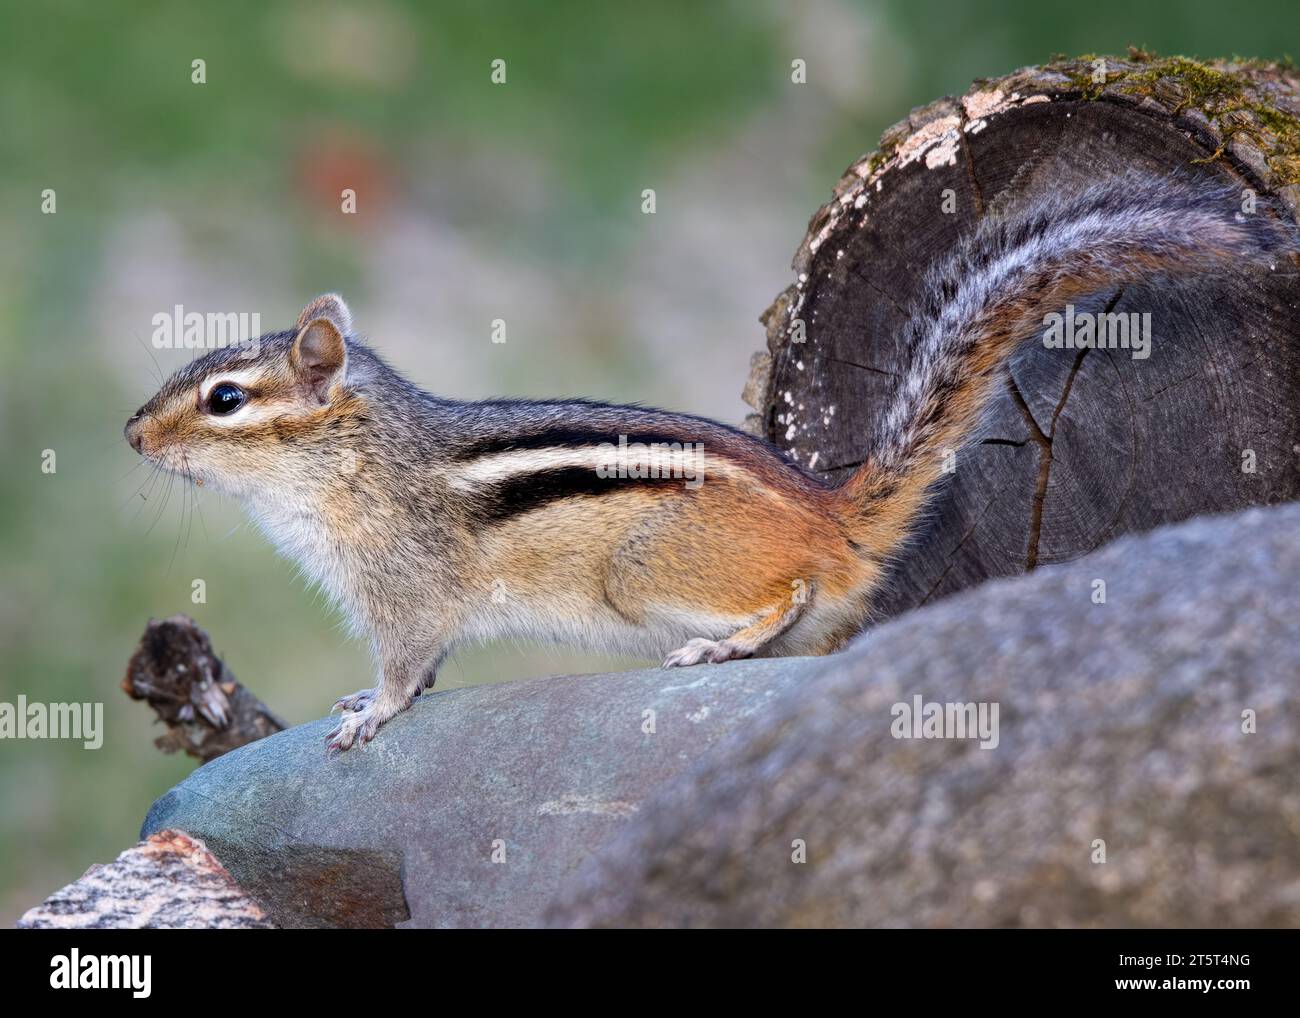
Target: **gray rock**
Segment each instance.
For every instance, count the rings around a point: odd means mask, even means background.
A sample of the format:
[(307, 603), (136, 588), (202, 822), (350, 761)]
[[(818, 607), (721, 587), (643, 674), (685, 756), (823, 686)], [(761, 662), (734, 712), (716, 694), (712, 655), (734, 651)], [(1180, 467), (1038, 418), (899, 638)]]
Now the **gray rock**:
[[(537, 924), (555, 889), (583, 858), (631, 820), (648, 793), (687, 767), (712, 744), (819, 663), (804, 661), (746, 662), (737, 667), (669, 671), (654, 669), (603, 676), (575, 676), (425, 693), (407, 712), (387, 724), (373, 743), (326, 760), (323, 741), (334, 722), (324, 718), (235, 750), (200, 768), (155, 803), (144, 822), (143, 835), (173, 827), (202, 838), (245, 889), (262, 903), (278, 926), (386, 926), (408, 920), (416, 926), (516, 926)], [(654, 734), (644, 733), (647, 709), (654, 711)]]
[(247, 896), (201, 842), (175, 831), (162, 831), (124, 852), (111, 864), (92, 866), (80, 879), (51, 895), (45, 902), (23, 914), (16, 927), (32, 929), (209, 928), (272, 928), (261, 908)]
[[(1300, 620), (1300, 504), (1187, 523), (1119, 541), (1074, 563), (976, 589), (883, 625), (803, 682), (646, 804), (635, 819), (572, 877), (548, 917), (562, 925), (671, 926), (1272, 927), (1300, 925)], [(895, 739), (891, 708), (920, 694), (924, 700), (999, 703), (999, 745), (985, 750), (971, 740)], [(1106, 603), (1093, 603), (1094, 580), (1105, 581)], [(791, 861), (796, 838), (806, 845), (806, 863)], [(1245, 710), (1255, 712), (1256, 733), (1243, 732)]]

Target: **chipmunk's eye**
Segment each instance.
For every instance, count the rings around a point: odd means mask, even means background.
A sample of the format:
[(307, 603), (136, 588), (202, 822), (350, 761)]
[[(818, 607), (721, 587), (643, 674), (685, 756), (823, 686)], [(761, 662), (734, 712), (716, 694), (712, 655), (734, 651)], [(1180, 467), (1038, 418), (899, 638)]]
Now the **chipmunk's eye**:
[(208, 396), (208, 407), (211, 413), (218, 415), (227, 415), (238, 409), (246, 400), (246, 395), (242, 389), (232, 383), (223, 383), (214, 387)]

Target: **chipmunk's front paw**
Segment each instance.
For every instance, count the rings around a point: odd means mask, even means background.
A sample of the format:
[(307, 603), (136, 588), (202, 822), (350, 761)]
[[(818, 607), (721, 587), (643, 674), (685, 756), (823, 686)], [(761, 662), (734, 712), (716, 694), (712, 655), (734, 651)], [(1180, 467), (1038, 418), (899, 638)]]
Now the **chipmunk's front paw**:
[(374, 738), (382, 721), (372, 701), (367, 706), (345, 713), (339, 723), (326, 739), (326, 752), (327, 756), (348, 750), (355, 745), (359, 748)]
[(338, 725), (326, 739), (327, 756), (347, 750), (354, 746), (361, 747), (374, 738), (380, 727), (390, 719), (408, 708), (413, 700), (412, 696), (391, 696), (386, 688), (375, 690), (366, 690), (340, 701), (346, 707), (346, 702), (355, 700), (355, 704), (340, 717)]
[(670, 653), (663, 663), (664, 668), (691, 666), (706, 661), (712, 663), (721, 663), (726, 661), (751, 656), (741, 648), (729, 640), (715, 641), (702, 638), (691, 639), (684, 647)]
[(362, 710), (369, 705), (377, 694), (377, 690), (373, 688), (368, 688), (337, 699), (331, 708), (330, 714), (338, 711), (349, 712)]

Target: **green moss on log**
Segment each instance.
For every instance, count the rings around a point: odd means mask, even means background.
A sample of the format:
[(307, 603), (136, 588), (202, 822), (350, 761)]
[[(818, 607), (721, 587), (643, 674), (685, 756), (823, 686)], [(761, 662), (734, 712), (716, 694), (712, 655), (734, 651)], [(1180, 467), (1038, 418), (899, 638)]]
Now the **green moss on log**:
[(1071, 85), (1069, 89), (1088, 101), (1115, 95), (1150, 98), (1169, 108), (1174, 115), (1197, 109), (1213, 124), (1221, 140), (1216, 150), (1207, 157), (1207, 162), (1219, 158), (1235, 138), (1244, 137), (1261, 150), (1279, 185), (1300, 184), (1300, 118), (1279, 109), (1255, 79), (1256, 75), (1279, 75), (1295, 72), (1290, 62), (1275, 64), (1257, 61), (1205, 62), (1179, 56), (1160, 58), (1141, 50), (1131, 50), (1129, 61), (1090, 55), (1048, 65), (1043, 69), (1063, 75)]

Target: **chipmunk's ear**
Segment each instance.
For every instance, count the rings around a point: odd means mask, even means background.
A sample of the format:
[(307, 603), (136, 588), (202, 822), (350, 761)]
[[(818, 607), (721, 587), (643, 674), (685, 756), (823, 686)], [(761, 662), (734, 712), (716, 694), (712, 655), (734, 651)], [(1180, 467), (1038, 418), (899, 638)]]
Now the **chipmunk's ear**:
[[(289, 357), (291, 368), (322, 404), (328, 400), (330, 390), (335, 383), (343, 378), (346, 367), (346, 345), (343, 331), (332, 317), (319, 316), (299, 323), (300, 330), (295, 338)], [(305, 316), (319, 300), (308, 307)], [(346, 316), (346, 307), (339, 302)]]
[(331, 322), (342, 336), (347, 337), (352, 332), (352, 321), (350, 312), (344, 300), (338, 294), (328, 293), (317, 297), (306, 306), (298, 317), (295, 328), (299, 332), (314, 320), (325, 319)]

